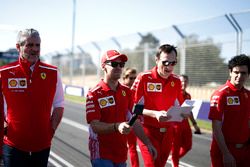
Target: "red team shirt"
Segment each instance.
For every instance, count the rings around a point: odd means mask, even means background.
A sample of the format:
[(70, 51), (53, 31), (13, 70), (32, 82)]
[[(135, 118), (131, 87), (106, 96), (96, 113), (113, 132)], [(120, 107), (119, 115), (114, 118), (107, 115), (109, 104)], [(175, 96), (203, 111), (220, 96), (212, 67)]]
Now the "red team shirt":
[[(52, 138), (54, 133), (50, 122), (52, 105), (56, 90), (57, 78), (57, 68), (53, 66), (38, 61), (35, 65), (32, 75), (30, 75), (29, 68), (29, 63), (19, 58), (19, 60), (5, 66), (1, 67), (0, 72), (1, 95), (1, 99), (6, 99), (7, 111), (6, 116), (6, 120), (8, 123), (7, 133), (4, 137), (4, 143), (8, 145), (19, 149), (23, 151), (33, 152), (40, 151), (49, 147), (50, 147)], [(1, 100), (1, 110), (3, 110), (4, 104)]]
[[(180, 104), (184, 101), (181, 92), (181, 82), (178, 76), (172, 74), (166, 79), (160, 77), (157, 71), (157, 67), (155, 67), (149, 71), (145, 72), (139, 74), (132, 87), (132, 89), (134, 92), (135, 103), (144, 101), (144, 108), (149, 110), (162, 111), (162, 110), (166, 111), (172, 106), (176, 104), (176, 102)], [(155, 118), (143, 115), (143, 119), (142, 121), (145, 133), (149, 138), (155, 147), (158, 153), (157, 159), (153, 160), (148, 151), (140, 141), (138, 142), (144, 159), (144, 166), (165, 166), (168, 157), (170, 152), (173, 139), (173, 122), (160, 122)], [(164, 132), (160, 132), (160, 128), (168, 129)]]
[[(100, 120), (101, 122), (110, 123), (123, 122), (128, 120), (133, 104), (131, 93), (131, 90), (127, 87), (119, 83), (116, 91), (111, 90), (105, 82), (100, 81), (98, 85), (94, 88), (88, 92), (86, 104), (86, 114), (87, 122), (89, 123), (94, 120)], [(89, 131), (89, 147), (91, 155), (91, 159), (98, 159), (96, 158), (108, 159), (112, 161), (117, 163), (121, 162), (125, 162), (127, 159), (127, 136), (123, 135), (118, 132), (111, 133), (105, 134), (95, 134), (90, 126)]]
[(231, 81), (228, 81), (222, 86), (212, 95), (211, 100), (210, 108), (209, 119), (214, 120), (218, 120), (223, 122), (222, 126), (222, 130), (226, 143), (244, 143), (248, 140), (249, 136), (248, 132), (249, 128), (248, 127), (248, 123), (250, 116), (250, 91), (244, 88), (240, 89), (242, 90), (238, 90), (229, 82)]
[[(181, 103), (183, 102), (183, 98), (181, 94), (181, 81), (180, 81), (178, 76), (172, 74), (167, 78), (169, 79), (162, 79), (157, 72), (157, 67), (154, 67), (152, 70), (139, 74), (132, 87), (132, 90), (136, 92), (134, 96), (135, 100), (135, 104), (136, 102), (137, 104), (140, 99), (144, 99), (144, 109), (155, 110), (159, 111), (163, 110), (167, 111), (170, 107), (174, 105), (177, 98)], [(160, 123), (154, 118), (147, 116), (143, 116), (144, 118), (144, 124), (150, 126), (157, 127), (155, 128), (163, 127), (169, 123)]]

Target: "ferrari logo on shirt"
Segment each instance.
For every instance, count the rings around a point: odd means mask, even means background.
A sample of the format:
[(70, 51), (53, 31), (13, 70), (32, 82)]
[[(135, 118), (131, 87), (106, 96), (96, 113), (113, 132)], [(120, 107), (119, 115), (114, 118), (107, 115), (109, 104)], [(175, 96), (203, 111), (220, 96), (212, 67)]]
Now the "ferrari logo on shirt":
[(126, 93), (123, 89), (122, 91), (122, 95), (125, 96), (126, 96)]
[(240, 101), (238, 96), (228, 96), (227, 99), (227, 105), (240, 105)]
[(44, 79), (42, 80), (46, 79), (46, 72), (45, 74), (44, 72), (40, 74), (42, 79)]
[(109, 96), (107, 97), (99, 98), (98, 101), (100, 108), (105, 108), (110, 106), (114, 106), (115, 105), (115, 101), (113, 96)]
[(148, 82), (147, 85), (147, 91), (150, 92), (162, 92), (162, 83), (154, 83)]
[(173, 86), (174, 88), (175, 84), (172, 80), (171, 85), (172, 88)]
[(27, 88), (27, 82), (26, 78), (8, 78), (8, 88), (12, 89), (17, 88)]

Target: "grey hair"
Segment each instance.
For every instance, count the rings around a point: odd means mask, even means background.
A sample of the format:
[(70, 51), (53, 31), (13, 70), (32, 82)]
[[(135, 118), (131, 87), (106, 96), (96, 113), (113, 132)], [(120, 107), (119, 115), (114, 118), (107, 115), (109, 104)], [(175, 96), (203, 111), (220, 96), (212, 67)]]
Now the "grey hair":
[(39, 32), (37, 30), (30, 28), (32, 29), (25, 29), (18, 32), (17, 39), (17, 44), (23, 45), (28, 37), (36, 37), (40, 38)]

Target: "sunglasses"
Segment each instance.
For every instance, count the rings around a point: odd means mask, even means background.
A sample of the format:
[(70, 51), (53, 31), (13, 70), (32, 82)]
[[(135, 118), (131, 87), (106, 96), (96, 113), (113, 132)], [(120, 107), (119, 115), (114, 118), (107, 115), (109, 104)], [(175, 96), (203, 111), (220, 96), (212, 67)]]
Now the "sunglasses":
[(137, 78), (135, 77), (128, 77), (130, 81), (131, 80), (135, 80)]
[(119, 64), (120, 68), (123, 68), (125, 66), (125, 62), (107, 62), (104, 64), (106, 64), (113, 67), (114, 68), (118, 67)]
[(177, 63), (177, 61), (172, 61), (172, 62), (167, 60), (166, 61), (162, 61), (162, 65), (167, 66), (172, 65), (170, 66), (175, 66)]

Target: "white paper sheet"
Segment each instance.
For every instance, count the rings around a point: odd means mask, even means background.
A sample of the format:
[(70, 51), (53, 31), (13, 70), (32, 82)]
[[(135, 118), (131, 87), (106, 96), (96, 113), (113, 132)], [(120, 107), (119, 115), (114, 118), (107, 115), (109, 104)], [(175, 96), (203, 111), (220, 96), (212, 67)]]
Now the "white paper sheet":
[(171, 115), (171, 119), (167, 121), (170, 122), (180, 122), (184, 119), (183, 118), (181, 115), (182, 113), (185, 114), (191, 114), (191, 109), (192, 111), (193, 106), (172, 106), (167, 112), (168, 115)]

